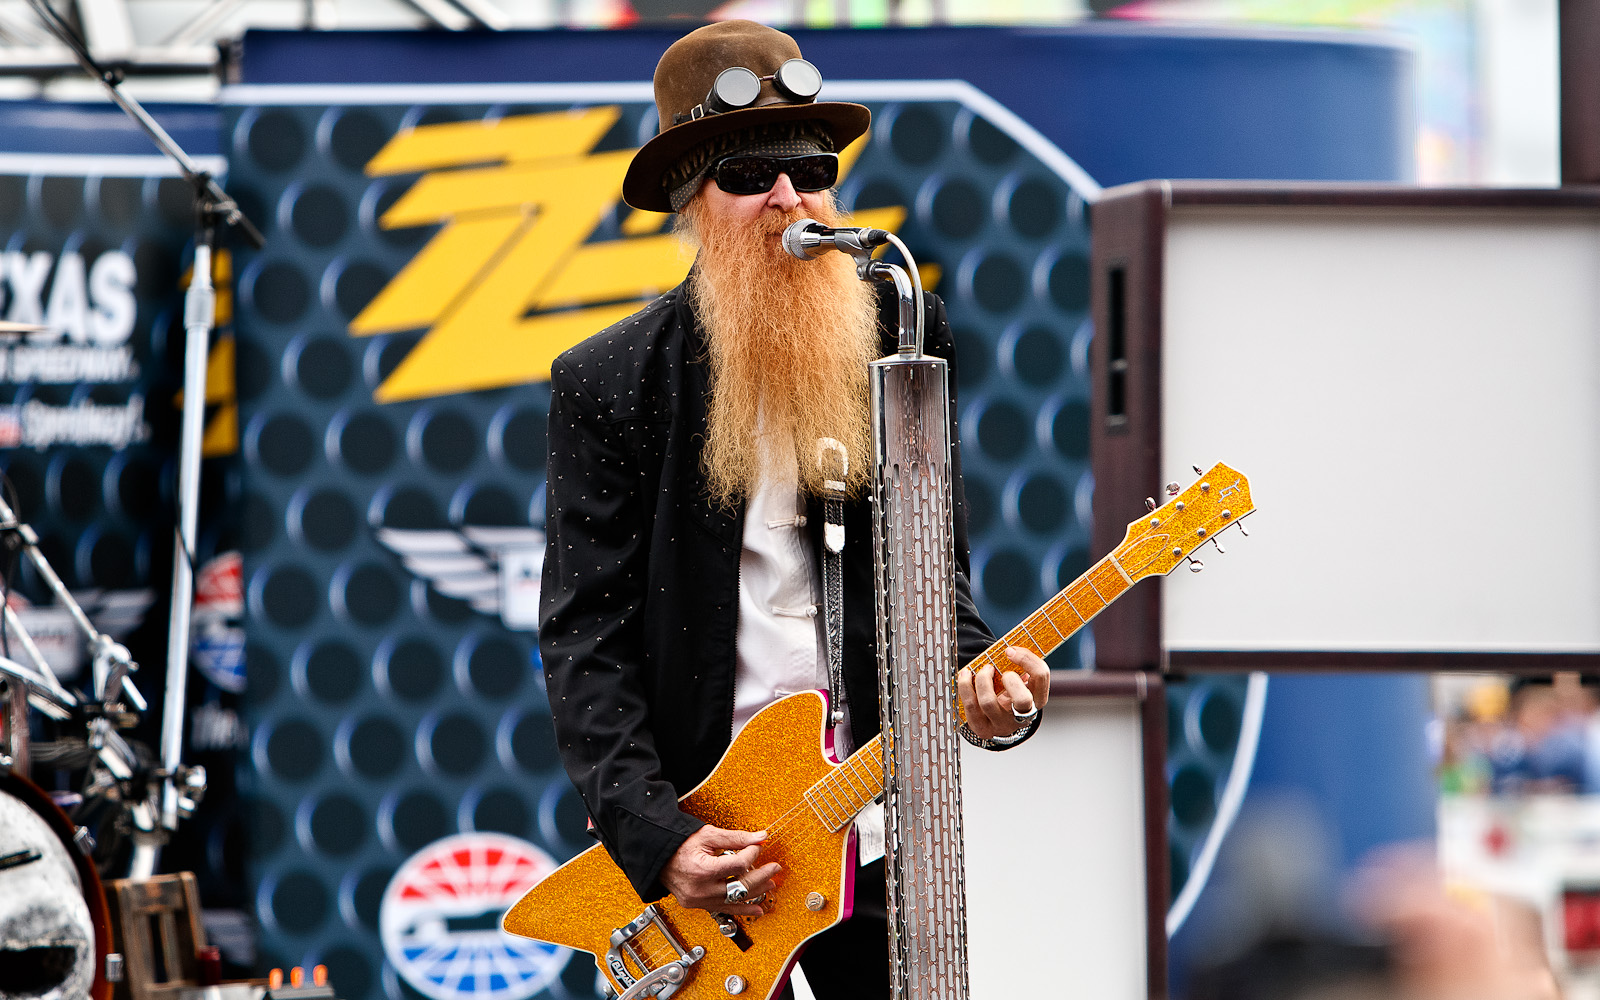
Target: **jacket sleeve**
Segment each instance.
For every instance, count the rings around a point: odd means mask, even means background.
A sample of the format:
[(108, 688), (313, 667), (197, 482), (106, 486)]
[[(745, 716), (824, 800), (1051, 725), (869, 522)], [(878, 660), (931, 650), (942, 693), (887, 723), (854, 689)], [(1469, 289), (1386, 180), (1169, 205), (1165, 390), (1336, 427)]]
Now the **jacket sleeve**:
[[(953, 336), (943, 302), (939, 297), (930, 293), (926, 295), (931, 307), (925, 322), (924, 339), (926, 352), (945, 358), (949, 365), (949, 384), (953, 503), (954, 507), (954, 544), (956, 560), (955, 588), (957, 661), (964, 665), (980, 655), (996, 642), (996, 638), (978, 612), (971, 590), (970, 548), (966, 520), (966, 508), (962, 473), (957, 394), (957, 372)], [(988, 749), (999, 750), (1010, 749), (1023, 743), (1037, 731), (1042, 719), (1041, 715), (1035, 719), (1015, 742), (989, 745)]]
[(676, 790), (663, 778), (650, 723), (651, 664), (644, 652), (641, 627), (648, 554), (647, 513), (635, 463), (626, 445), (623, 425), (609, 422), (603, 408), (560, 358), (552, 368), (547, 481), (547, 551), (543, 569), (539, 637), (558, 746), (565, 769), (584, 800), (601, 841), (643, 899), (650, 901), (666, 894), (658, 875), (681, 843), (704, 823), (678, 809)]

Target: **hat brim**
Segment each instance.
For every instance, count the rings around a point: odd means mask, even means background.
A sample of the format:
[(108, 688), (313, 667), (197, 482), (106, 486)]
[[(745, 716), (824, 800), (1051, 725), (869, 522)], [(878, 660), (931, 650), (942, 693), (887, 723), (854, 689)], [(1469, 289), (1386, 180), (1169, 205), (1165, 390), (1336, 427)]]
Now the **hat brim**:
[(630, 164), (623, 181), (623, 198), (628, 205), (639, 210), (667, 213), (674, 211), (663, 185), (663, 176), (681, 157), (700, 143), (718, 134), (774, 122), (817, 120), (826, 127), (833, 141), (835, 150), (840, 150), (866, 132), (871, 122), (871, 111), (863, 105), (845, 102), (817, 102), (802, 104), (779, 103), (708, 116), (672, 127), (654, 137), (638, 150)]

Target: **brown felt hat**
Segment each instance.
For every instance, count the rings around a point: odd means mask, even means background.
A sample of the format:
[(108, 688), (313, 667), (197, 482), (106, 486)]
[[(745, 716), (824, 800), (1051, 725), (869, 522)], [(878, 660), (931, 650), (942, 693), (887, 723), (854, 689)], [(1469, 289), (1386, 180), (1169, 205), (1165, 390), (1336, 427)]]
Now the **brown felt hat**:
[(658, 134), (637, 151), (623, 180), (623, 200), (636, 209), (660, 212), (674, 211), (666, 187), (666, 176), (683, 157), (704, 142), (727, 133), (775, 123), (815, 123), (831, 138), (835, 152), (865, 132), (870, 124), (870, 111), (862, 105), (842, 102), (793, 102), (765, 80), (754, 105), (674, 124), (677, 115), (686, 114), (705, 101), (718, 75), (729, 68), (743, 67), (762, 77), (772, 75), (785, 61), (802, 57), (797, 43), (786, 33), (745, 19), (712, 23), (694, 30), (670, 46), (659, 61), (654, 77), (654, 91), (660, 123)]

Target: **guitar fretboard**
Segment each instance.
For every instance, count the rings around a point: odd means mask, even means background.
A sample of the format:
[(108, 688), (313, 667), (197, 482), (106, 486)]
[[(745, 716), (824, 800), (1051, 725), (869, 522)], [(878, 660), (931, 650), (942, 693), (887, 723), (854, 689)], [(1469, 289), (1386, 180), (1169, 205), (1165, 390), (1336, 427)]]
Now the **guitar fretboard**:
[[(1018, 669), (1005, 654), (1005, 649), (1013, 645), (1031, 650), (1043, 657), (1054, 650), (1131, 586), (1133, 582), (1109, 554), (968, 664), (975, 670), (988, 663), (998, 669)], [(839, 831), (883, 792), (883, 756), (881, 736), (867, 743), (805, 793), (804, 798), (820, 822), (831, 831)]]
[(975, 670), (986, 664), (1002, 669), (1017, 669), (1005, 654), (1006, 647), (1015, 646), (1030, 649), (1042, 657), (1053, 651), (1130, 587), (1133, 582), (1109, 554), (1093, 566), (1006, 634), (969, 665)]
[(883, 792), (884, 782), (881, 738), (875, 738), (854, 753), (841, 765), (811, 787), (805, 794), (804, 798), (819, 820), (832, 832), (841, 829)]

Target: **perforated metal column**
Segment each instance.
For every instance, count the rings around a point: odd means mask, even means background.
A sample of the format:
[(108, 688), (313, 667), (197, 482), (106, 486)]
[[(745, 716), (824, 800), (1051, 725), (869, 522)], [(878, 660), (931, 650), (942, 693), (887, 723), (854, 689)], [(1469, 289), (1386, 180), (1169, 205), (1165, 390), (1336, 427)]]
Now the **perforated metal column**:
[(896, 1000), (965, 1000), (967, 993), (965, 888), (961, 810), (960, 743), (951, 693), (956, 670), (952, 488), (946, 364), (937, 358), (895, 356), (872, 363), (875, 460), (874, 539), (878, 588), (878, 635), (881, 721), (885, 747), (886, 874), (893, 989)]

